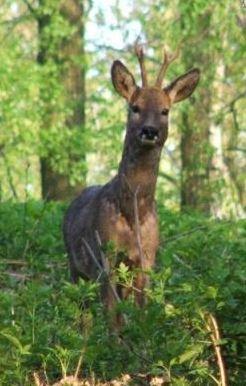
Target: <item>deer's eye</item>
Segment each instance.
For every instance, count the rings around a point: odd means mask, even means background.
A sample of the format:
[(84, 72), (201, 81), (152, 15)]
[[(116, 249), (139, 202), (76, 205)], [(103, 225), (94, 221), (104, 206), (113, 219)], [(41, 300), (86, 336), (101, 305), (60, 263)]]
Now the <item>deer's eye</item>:
[(131, 109), (133, 113), (140, 113), (140, 109), (139, 106), (135, 105), (131, 106)]
[(167, 114), (168, 116), (169, 110), (167, 109), (163, 109), (161, 112), (161, 114), (166, 116)]

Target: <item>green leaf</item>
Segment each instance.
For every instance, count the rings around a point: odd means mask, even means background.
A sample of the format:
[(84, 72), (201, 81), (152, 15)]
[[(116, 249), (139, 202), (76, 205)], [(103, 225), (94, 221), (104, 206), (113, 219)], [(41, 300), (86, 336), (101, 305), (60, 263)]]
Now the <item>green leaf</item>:
[(177, 364), (182, 364), (191, 360), (192, 360), (198, 356), (203, 350), (203, 345), (201, 344), (197, 344), (192, 346), (187, 350), (183, 352), (184, 353), (178, 356), (179, 357), (174, 358), (170, 361), (170, 365)]
[(18, 350), (21, 355), (26, 355), (30, 354), (30, 349), (31, 345), (25, 345), (23, 346), (18, 338), (6, 332), (1, 332), (0, 334), (10, 341)]

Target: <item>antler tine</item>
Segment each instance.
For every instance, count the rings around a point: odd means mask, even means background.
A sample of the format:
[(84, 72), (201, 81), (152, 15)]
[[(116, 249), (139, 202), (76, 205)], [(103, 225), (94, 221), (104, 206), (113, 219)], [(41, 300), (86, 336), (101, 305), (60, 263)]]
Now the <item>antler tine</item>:
[(179, 51), (180, 47), (178, 47), (176, 51), (172, 54), (168, 54), (164, 47), (164, 58), (156, 81), (155, 86), (161, 88), (162, 84), (166, 71), (168, 67), (179, 55)]
[(143, 87), (147, 87), (148, 84), (147, 79), (147, 75), (145, 67), (144, 58), (144, 54), (143, 45), (139, 44), (138, 39), (137, 40), (135, 44), (135, 53), (138, 59), (140, 66), (141, 73), (142, 85)]

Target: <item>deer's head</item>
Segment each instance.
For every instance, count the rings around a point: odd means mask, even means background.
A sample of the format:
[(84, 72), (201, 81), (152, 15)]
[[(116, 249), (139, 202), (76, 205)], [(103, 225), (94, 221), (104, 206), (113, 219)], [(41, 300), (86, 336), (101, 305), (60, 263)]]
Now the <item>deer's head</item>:
[(124, 64), (118, 60), (114, 61), (111, 71), (112, 81), (115, 88), (118, 93), (127, 100), (129, 108), (127, 131), (128, 140), (139, 146), (150, 147), (163, 146), (168, 134), (168, 117), (170, 108), (173, 104), (183, 100), (191, 95), (198, 84), (200, 73), (199, 69), (193, 69), (182, 75), (177, 78), (167, 86), (163, 87), (162, 84), (166, 70), (170, 63), (177, 57), (177, 53), (171, 56), (164, 51), (164, 59), (162, 64), (154, 86), (148, 86), (147, 76), (144, 64), (144, 58), (143, 49), (139, 46), (135, 46), (136, 52), (140, 64), (142, 81), (142, 87), (137, 86), (134, 78), (130, 71), (126, 68)]

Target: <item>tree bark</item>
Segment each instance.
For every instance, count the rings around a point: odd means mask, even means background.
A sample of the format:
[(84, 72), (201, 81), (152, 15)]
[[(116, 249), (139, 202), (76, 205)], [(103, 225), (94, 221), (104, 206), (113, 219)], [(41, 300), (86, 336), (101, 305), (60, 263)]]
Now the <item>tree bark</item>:
[[(232, 123), (229, 128), (226, 132), (227, 136), (227, 146), (224, 150), (223, 158), (226, 165), (228, 169), (231, 181), (235, 186), (239, 201), (243, 210), (245, 211), (246, 207), (245, 182), (245, 177), (242, 171), (239, 166), (238, 158), (235, 154), (235, 150), (240, 149), (240, 141), (239, 137), (240, 133), (240, 130), (235, 103), (231, 103), (230, 110), (232, 117)], [(242, 145), (242, 151), (245, 151)]]
[(201, 92), (200, 101), (196, 105), (196, 111), (184, 112), (182, 114), (181, 154), (181, 206), (182, 210), (192, 209), (200, 211), (207, 214), (209, 213), (212, 200), (212, 195), (210, 183), (211, 151), (209, 130), (210, 126), (210, 122), (208, 114), (210, 106), (210, 97), (208, 92), (205, 90)]
[[(206, 214), (210, 213), (210, 209), (212, 201), (212, 191), (210, 183), (210, 175), (212, 155), (212, 147), (210, 143), (210, 124), (211, 96), (209, 87), (199, 85), (194, 97), (191, 97), (189, 105), (186, 110), (182, 112), (182, 131), (180, 144), (181, 154), (181, 210), (193, 209), (200, 211)], [(183, 59), (188, 68), (194, 67), (193, 63), (199, 62), (203, 64), (203, 68), (209, 68), (208, 73), (212, 82), (213, 77), (212, 60), (211, 55), (207, 47), (205, 49), (202, 44), (198, 44), (193, 52), (189, 46), (183, 50)], [(201, 33), (206, 30), (209, 34), (209, 29), (211, 14), (206, 12), (201, 18), (200, 22), (201, 28)]]
[[(67, 38), (61, 40), (54, 51), (50, 50), (48, 45), (53, 42), (47, 41), (47, 37), (45, 29), (49, 28), (53, 15), (42, 13), (42, 8), (45, 4), (47, 0), (40, 0), (39, 5), (40, 11), (37, 18), (38, 23), (39, 49), (37, 60), (40, 65), (45, 65), (49, 59), (54, 61), (57, 66), (58, 78), (63, 85), (66, 104), (71, 109), (71, 114), (66, 118), (65, 125), (71, 130), (75, 132), (78, 130), (82, 132), (85, 122), (84, 104), (85, 100), (85, 70), (82, 66), (84, 55), (84, 36), (83, 7), (80, 0), (65, 0), (61, 2), (59, 11), (64, 19), (69, 23), (74, 30)], [(81, 171), (82, 179), (82, 184), (71, 185), (69, 170), (62, 173), (58, 172), (51, 161), (52, 159), (52, 150), (47, 155), (40, 160), (41, 172), (42, 198), (48, 200), (63, 200), (70, 199), (78, 194), (82, 189), (85, 182), (85, 172)], [(44, 107), (47, 103), (47, 110), (43, 124), (47, 130), (52, 123), (52, 111), (50, 111), (49, 101), (44, 101)], [(69, 160), (71, 164), (79, 158), (70, 146)], [(82, 155), (85, 159), (85, 154)]]

